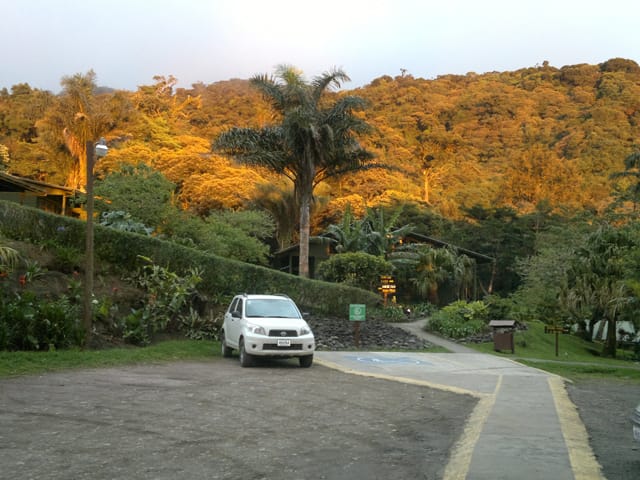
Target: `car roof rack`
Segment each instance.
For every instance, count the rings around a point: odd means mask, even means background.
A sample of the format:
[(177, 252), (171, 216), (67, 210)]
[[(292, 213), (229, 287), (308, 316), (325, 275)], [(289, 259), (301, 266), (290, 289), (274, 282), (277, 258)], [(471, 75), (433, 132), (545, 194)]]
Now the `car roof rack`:
[(250, 295), (257, 295), (274, 296), (285, 297), (283, 298), (291, 299), (288, 295), (283, 293), (259, 294), (249, 294), (245, 292), (241, 295), (246, 298), (247, 297)]

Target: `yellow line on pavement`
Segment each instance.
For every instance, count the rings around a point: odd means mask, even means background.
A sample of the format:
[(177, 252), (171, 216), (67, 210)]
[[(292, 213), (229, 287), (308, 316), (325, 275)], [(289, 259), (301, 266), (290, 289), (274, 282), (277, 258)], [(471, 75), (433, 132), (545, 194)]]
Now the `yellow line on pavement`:
[(570, 464), (573, 471), (575, 480), (600, 480), (605, 478), (589, 444), (587, 431), (579, 416), (577, 409), (568, 396), (563, 379), (559, 377), (550, 377), (548, 380), (559, 419), (561, 429), (569, 455)]
[(335, 363), (322, 359), (317, 359), (316, 363), (344, 373), (393, 381), (432, 388), (459, 394), (469, 395), (479, 399), (478, 403), (471, 414), (466, 423), (463, 433), (453, 448), (451, 457), (445, 469), (444, 480), (460, 480), (465, 479), (468, 473), (473, 453), (485, 423), (495, 403), (497, 395), (502, 383), (502, 375), (499, 375), (496, 387), (492, 394), (488, 394), (447, 385), (409, 378), (364, 372), (347, 368)]
[(462, 480), (466, 478), (469, 470), (473, 453), (485, 423), (494, 405), (502, 383), (502, 375), (499, 375), (497, 385), (492, 395), (485, 395), (481, 398), (467, 421), (464, 431), (457, 443), (453, 446), (451, 457), (446, 467), (444, 474), (444, 480)]
[(408, 384), (433, 388), (454, 393), (469, 395), (478, 398), (483, 398), (487, 396), (486, 394), (458, 387), (441, 384), (422, 380), (376, 373), (366, 372), (347, 368), (333, 362), (316, 358), (313, 362), (344, 373), (380, 379), (398, 382)]

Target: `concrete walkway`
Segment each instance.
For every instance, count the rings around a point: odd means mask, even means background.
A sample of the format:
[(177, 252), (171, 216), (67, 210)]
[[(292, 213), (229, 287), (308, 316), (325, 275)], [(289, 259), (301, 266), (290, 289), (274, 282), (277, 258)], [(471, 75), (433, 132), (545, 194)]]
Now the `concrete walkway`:
[(436, 337), (420, 330), (424, 322), (401, 325), (405, 329), (457, 353), (351, 352), (315, 352), (318, 363), (349, 373), (421, 385), (473, 396), (479, 399), (478, 404), (468, 420), (464, 433), (453, 450), (445, 472), (445, 479), (555, 479), (600, 479), (604, 477), (589, 445), (587, 432), (566, 392), (563, 379), (534, 368), (528, 367), (508, 359), (476, 352), (468, 348)]
[(427, 322), (423, 319), (409, 323), (397, 323), (393, 325), (398, 327), (416, 336), (416, 337), (424, 339), (436, 345), (441, 346), (453, 353), (477, 353), (476, 351), (468, 347), (432, 334), (424, 330), (425, 323)]

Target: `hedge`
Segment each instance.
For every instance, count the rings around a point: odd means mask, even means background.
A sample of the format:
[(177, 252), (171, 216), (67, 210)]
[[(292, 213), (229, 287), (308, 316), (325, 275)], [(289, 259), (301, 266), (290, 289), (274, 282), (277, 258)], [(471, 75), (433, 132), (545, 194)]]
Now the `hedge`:
[[(139, 265), (138, 256), (148, 257), (158, 264), (180, 273), (195, 267), (201, 268), (203, 281), (199, 289), (212, 298), (240, 293), (286, 293), (303, 308), (318, 313), (347, 316), (349, 304), (358, 303), (373, 307), (379, 305), (380, 297), (374, 293), (348, 286), (299, 277), (268, 268), (219, 257), (160, 239), (117, 230), (95, 224), (95, 258), (108, 263), (131, 269), (135, 265)], [(5, 237), (37, 244), (51, 242), (85, 251), (86, 222), (77, 219), (53, 214), (7, 201), (0, 201), (0, 231)]]

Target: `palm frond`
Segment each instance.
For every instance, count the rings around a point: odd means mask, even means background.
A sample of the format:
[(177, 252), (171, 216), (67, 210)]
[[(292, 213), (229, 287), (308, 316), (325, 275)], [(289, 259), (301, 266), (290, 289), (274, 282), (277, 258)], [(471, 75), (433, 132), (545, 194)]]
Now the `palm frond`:
[(324, 93), (332, 87), (339, 88), (343, 82), (347, 82), (351, 80), (349, 76), (341, 69), (333, 68), (333, 69), (314, 78), (311, 84), (313, 88), (313, 94), (312, 96), (314, 104), (317, 104)]
[(0, 272), (5, 271), (10, 271), (14, 269), (18, 263), (20, 259), (20, 255), (18, 251), (10, 247), (6, 246), (0, 246)]
[(274, 79), (266, 75), (256, 75), (250, 79), (250, 84), (260, 92), (265, 100), (270, 103), (273, 108), (278, 112), (283, 113), (286, 107), (286, 100), (281, 88), (274, 80)]

